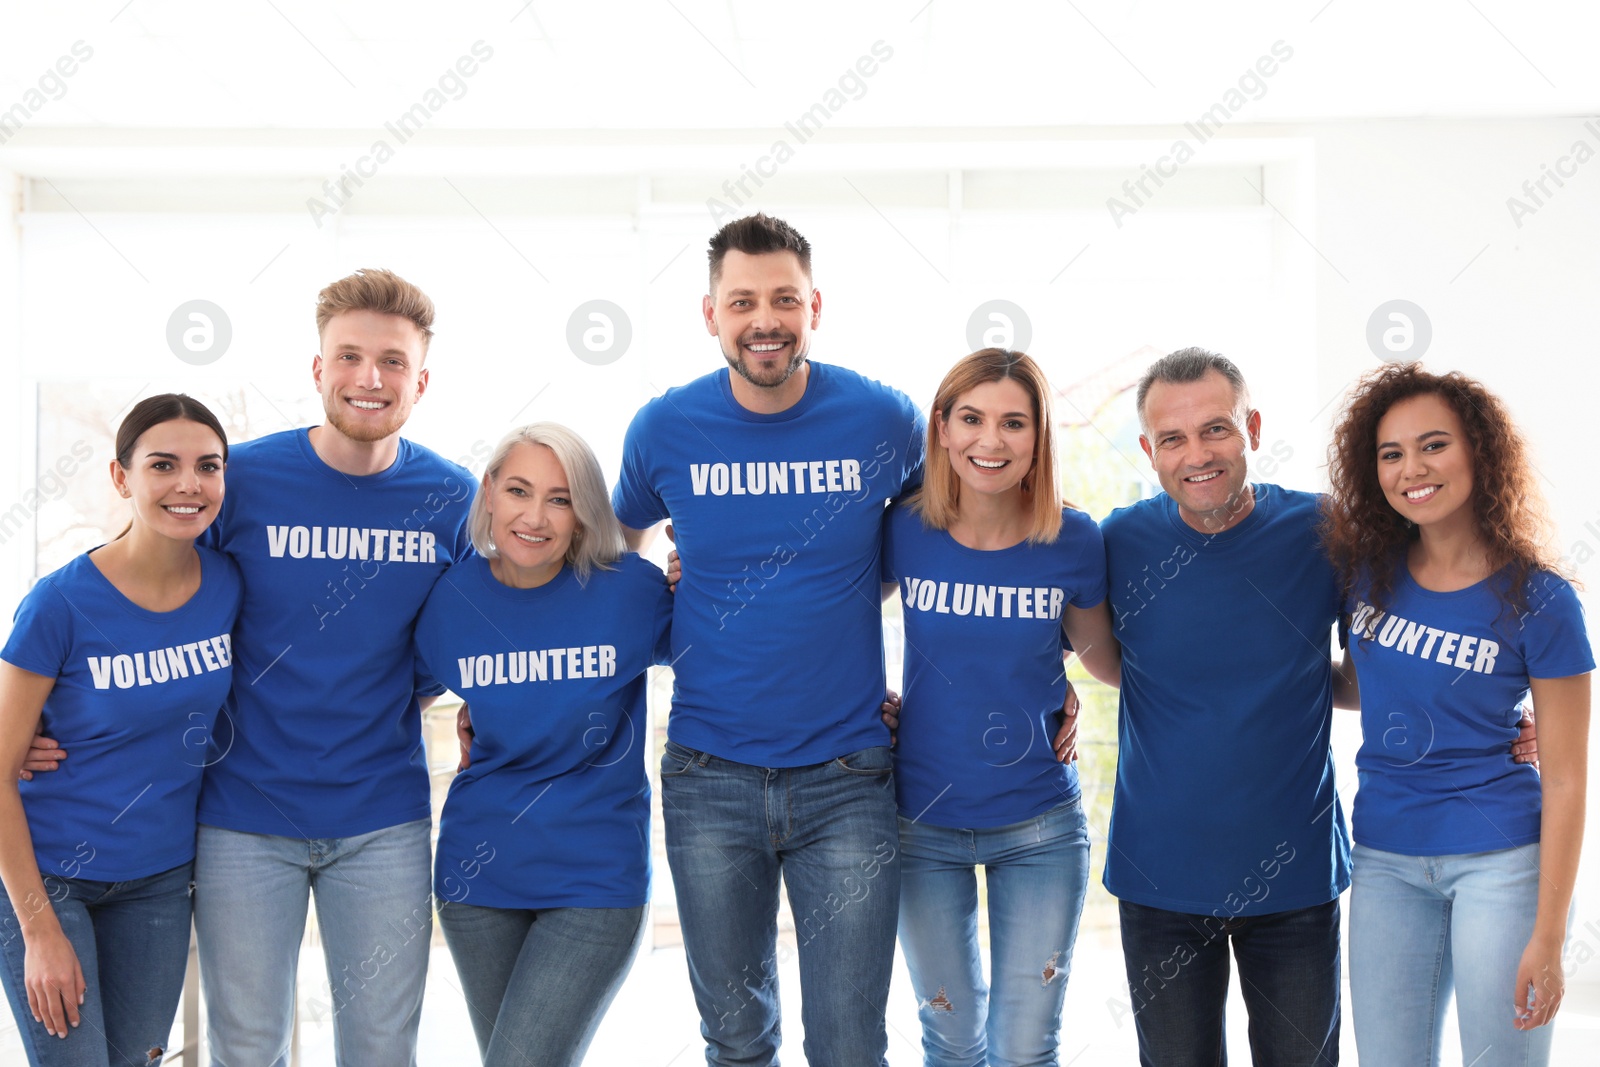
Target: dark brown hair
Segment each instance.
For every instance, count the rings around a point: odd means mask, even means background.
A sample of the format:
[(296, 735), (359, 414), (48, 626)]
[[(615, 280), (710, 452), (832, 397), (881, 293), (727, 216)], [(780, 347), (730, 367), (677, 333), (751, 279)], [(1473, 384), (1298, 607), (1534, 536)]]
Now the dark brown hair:
[(1388, 364), (1365, 375), (1352, 391), (1329, 446), (1330, 495), (1325, 499), (1321, 533), (1330, 558), (1338, 570), (1346, 597), (1360, 589), (1364, 599), (1381, 611), (1392, 593), (1395, 570), (1419, 531), (1389, 504), (1378, 478), (1377, 437), (1379, 422), (1396, 403), (1419, 396), (1436, 395), (1452, 409), (1461, 423), (1471, 451), (1473, 470), (1471, 507), (1497, 577), (1492, 585), (1502, 602), (1520, 614), (1529, 608), (1527, 589), (1532, 573), (1540, 568), (1561, 573), (1548, 545), (1550, 529), (1537, 479), (1522, 438), (1502, 402), (1477, 381), (1453, 371), (1439, 376), (1414, 363)]
[(153, 427), (169, 421), (182, 420), (193, 421), (206, 427), (215, 433), (221, 443), (223, 462), (227, 462), (228, 444), (226, 433), (219, 421), (206, 405), (185, 394), (166, 393), (150, 397), (138, 402), (123, 419), (118, 429), (115, 441), (116, 459), (121, 468), (128, 469), (132, 466), (134, 449), (143, 435)]
[(724, 259), (729, 251), (737, 251), (749, 255), (757, 255), (788, 251), (795, 254), (807, 279), (811, 279), (811, 246), (807, 239), (785, 221), (758, 213), (727, 223), (710, 239), (708, 252), (711, 292), (715, 293)]

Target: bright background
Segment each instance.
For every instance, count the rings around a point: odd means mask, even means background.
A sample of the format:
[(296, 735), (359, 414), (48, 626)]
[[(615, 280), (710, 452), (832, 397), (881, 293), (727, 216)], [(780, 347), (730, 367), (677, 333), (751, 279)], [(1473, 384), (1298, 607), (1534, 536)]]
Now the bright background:
[[(1056, 415), (1068, 430), (1065, 491), (1100, 518), (1110, 506), (1152, 491), (1123, 392), (1154, 355), (1194, 343), (1226, 353), (1242, 365), (1265, 417), (1258, 476), (1303, 489), (1322, 485), (1327, 431), (1345, 387), (1384, 353), (1480, 376), (1509, 402), (1533, 441), (1563, 551), (1592, 591), (1600, 583), (1600, 493), (1583, 449), (1599, 380), (1593, 294), (1600, 288), (1600, 15), (1584, 4), (1513, 5), (1506, 0), (1207, 4), (623, 1), (603, 5), (138, 1), (7, 7), (0, 32), (0, 609), (8, 611), (35, 578), (100, 540), (117, 520), (104, 475), (111, 427), (136, 398), (170, 388), (214, 401), (238, 438), (320, 418), (310, 380), (314, 293), (359, 266), (388, 266), (423, 287), (441, 311), (429, 363), (433, 384), (406, 433), (473, 468), (514, 423), (555, 417), (592, 441), (610, 473), (637, 405), (667, 387), (718, 366), (699, 320), (705, 241), (721, 222), (752, 209), (795, 222), (814, 244), (825, 313), (813, 352), (905, 389), (923, 404), (951, 361), (988, 339), (1019, 346), (1042, 360), (1060, 394)], [(670, 883), (660, 863), (654, 947), (641, 956), (590, 1062), (691, 1063), (700, 1059), (681, 951), (672, 947)], [(1127, 1062), (1133, 1031), (1111, 1002), (1120, 993), (1120, 955), (1109, 901), (1095, 889), (1070, 983), (1062, 1062)], [(1572, 976), (1582, 984), (1563, 1013), (1557, 1049), (1576, 1053), (1600, 1031), (1600, 835), (1591, 830), (1573, 928)], [(436, 951), (424, 1031), (424, 1062), (460, 1062), (470, 1040), (447, 951)], [(204, 299), (222, 310), (232, 339), (179, 359), (168, 320), (182, 304)], [(1382, 304), (1405, 300), (1413, 311), (1413, 349), (1397, 354), (1369, 344), (1369, 321)], [(891, 1001), (891, 1062), (916, 1062), (914, 995), (900, 975)], [(596, 299), (626, 316), (628, 343), (619, 317), (577, 323), (611, 337), (600, 353), (569, 341), (569, 319)], [(331, 1063), (327, 1022), (306, 1018), (304, 1062)], [(1085, 756), (1091, 790), (1105, 786), (1114, 746)], [(1338, 749), (1347, 806), (1355, 730), (1342, 721)], [(797, 1004), (786, 1012), (790, 1058), (800, 1059)], [(302, 971), (305, 1004), (320, 979), (319, 951)], [(1104, 731), (1114, 705), (1092, 694)]]

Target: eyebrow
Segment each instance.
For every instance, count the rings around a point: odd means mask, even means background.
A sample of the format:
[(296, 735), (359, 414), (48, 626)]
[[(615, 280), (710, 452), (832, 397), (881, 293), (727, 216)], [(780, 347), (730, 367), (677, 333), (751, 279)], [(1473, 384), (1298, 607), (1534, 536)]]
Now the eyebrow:
[[(505, 480), (508, 482), (514, 481), (531, 488), (537, 488), (534, 483), (518, 475), (507, 475)], [(545, 490), (548, 492), (570, 493), (570, 489), (565, 486), (550, 486)]]
[[(1433, 437), (1450, 437), (1451, 435), (1448, 431), (1440, 430), (1430, 430), (1417, 436), (1416, 440), (1419, 442), (1425, 441)], [(1398, 447), (1398, 442), (1391, 441), (1389, 442), (1380, 442), (1376, 447), (1380, 449), (1394, 447)]]
[[(741, 288), (729, 290), (726, 295), (730, 297), (756, 295), (757, 291), (749, 288)], [(796, 293), (800, 291), (800, 287), (792, 285), (777, 286), (773, 291), (777, 293)]]
[[(163, 458), (178, 461), (181, 457), (173, 453), (156, 451), (153, 451), (146, 454), (146, 458)], [(223, 458), (217, 453), (208, 453), (197, 457), (201, 460)]]
[[(1019, 417), (1032, 418), (1032, 413), (1028, 411), (1014, 411), (1002, 413), (999, 417), (1004, 418), (1014, 418)], [(961, 405), (955, 410), (960, 411), (970, 411), (976, 414), (981, 415), (985, 413), (982, 409), (975, 406), (969, 403)]]

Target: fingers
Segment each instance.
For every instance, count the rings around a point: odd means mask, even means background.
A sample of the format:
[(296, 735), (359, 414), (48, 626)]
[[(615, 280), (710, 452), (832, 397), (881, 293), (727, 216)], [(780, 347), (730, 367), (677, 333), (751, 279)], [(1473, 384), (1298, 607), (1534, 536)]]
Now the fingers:
[(669, 541), (675, 543), (675, 532), (672, 523), (668, 522), (665, 527), (665, 532)]
[(881, 717), (883, 722), (892, 731), (897, 730), (899, 723), (899, 714), (901, 706), (901, 699), (898, 693), (890, 690), (885, 693), (884, 701), (881, 705)]
[(75, 981), (67, 990), (49, 979), (37, 978), (27, 982), (29, 1008), (34, 1019), (43, 1025), (51, 1036), (66, 1038), (70, 1028), (76, 1028), (80, 1022), (79, 1008), (85, 988), (80, 969), (74, 963)]
[(471, 758), (471, 748), (475, 733), (471, 722), (469, 705), (464, 703), (458, 711), (457, 716), (457, 733), (459, 753), (458, 772), (470, 766)]
[(1059, 762), (1068, 763), (1074, 762), (1078, 758), (1077, 747), (1079, 707), (1074, 698), (1069, 697), (1068, 703), (1064, 708), (1064, 720), (1053, 741), (1053, 748)]
[(1531, 972), (1519, 968), (1513, 997), (1514, 1027), (1519, 1030), (1532, 1030), (1550, 1023), (1557, 1013), (1564, 995), (1564, 978), (1547, 973)]

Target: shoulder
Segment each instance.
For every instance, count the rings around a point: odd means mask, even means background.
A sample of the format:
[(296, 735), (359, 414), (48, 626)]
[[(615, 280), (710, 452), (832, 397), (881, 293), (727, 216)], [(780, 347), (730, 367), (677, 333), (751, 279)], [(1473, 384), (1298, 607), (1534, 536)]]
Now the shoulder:
[(1113, 510), (1100, 524), (1103, 535), (1108, 539), (1115, 535), (1128, 535), (1143, 531), (1153, 524), (1162, 521), (1167, 494), (1162, 493)]
[(900, 390), (850, 369), (836, 365), (812, 362), (812, 372), (824, 398), (834, 399), (855, 404), (878, 407), (888, 412), (912, 419), (918, 418), (918, 410), (910, 398)]
[(665, 420), (681, 420), (689, 417), (691, 412), (704, 410), (714, 404), (723, 404), (720, 380), (727, 371), (718, 369), (681, 385), (671, 387), (643, 404), (635, 414), (630, 425), (630, 433), (652, 428)]
[(242, 573), (236, 561), (230, 555), (202, 545), (195, 545), (200, 559), (204, 580), (216, 580), (231, 588), (242, 589), (243, 583)]
[(401, 463), (407, 472), (437, 473), (463, 480), (469, 484), (475, 483), (475, 478), (467, 468), (442, 456), (433, 450), (412, 440), (401, 438), (400, 443), (400, 450), (397, 462)]
[(292, 429), (266, 435), (229, 445), (228, 462), (230, 467), (237, 463), (255, 464), (266, 460), (270, 461), (286, 453), (299, 452), (301, 442), (307, 433), (306, 429)]

